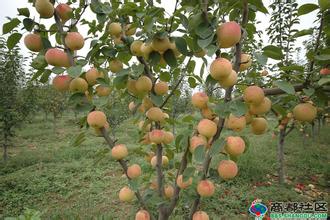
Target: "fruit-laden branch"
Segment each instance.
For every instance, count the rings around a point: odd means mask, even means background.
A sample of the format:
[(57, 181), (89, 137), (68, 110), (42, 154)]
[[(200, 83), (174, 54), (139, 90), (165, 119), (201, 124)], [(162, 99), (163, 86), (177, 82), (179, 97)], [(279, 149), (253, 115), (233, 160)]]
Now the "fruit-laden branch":
[[(310, 77), (311, 77), (315, 62), (314, 58), (313, 60), (311, 60), (309, 67), (309, 71), (304, 83), (300, 84), (297, 84), (293, 86), (296, 93), (297, 92), (304, 90), (303, 89), (308, 87), (310, 83)], [(285, 91), (282, 90), (278, 88), (265, 88), (263, 89), (266, 96), (271, 96), (285, 94)], [(321, 35), (322, 35), (323, 24), (324, 22), (323, 13), (322, 15), (319, 28), (318, 37), (317, 35), (314, 51), (314, 53), (316, 53), (319, 47)], [(241, 96), (234, 99), (235, 100), (243, 100), (243, 96)]]
[[(236, 44), (235, 53), (235, 61), (233, 70), (234, 69), (237, 73), (239, 70), (241, 61), (241, 57), (242, 43), (243, 37), (242, 37), (239, 43)], [(202, 180), (206, 179), (212, 158), (210, 154), (210, 150), (206, 153), (203, 165), (203, 173)], [(219, 121), (217, 127), (217, 131), (215, 135), (212, 140), (210, 149), (211, 147), (212, 148), (213, 143), (219, 138), (224, 126), (224, 123), (225, 119), (219, 117)], [(243, 12), (241, 25), (243, 29), (246, 25), (248, 20), (248, 4), (247, 0), (244, 0), (243, 5)], [(197, 198), (194, 200), (190, 213), (190, 218), (191, 220), (193, 216), (195, 212), (196, 212), (200, 202), (200, 196), (201, 195), (197, 194)], [(227, 102), (231, 101), (233, 86), (227, 89), (226, 89), (224, 101)]]
[[(285, 94), (286, 92), (282, 90), (279, 88), (265, 88), (263, 89), (265, 96), (272, 96)], [(296, 93), (297, 92), (302, 91), (303, 89), (307, 87), (307, 85), (303, 84), (297, 84), (293, 86)], [(243, 96), (240, 96), (233, 99), (233, 100), (237, 101), (239, 100), (243, 100)]]
[(171, 16), (170, 26), (168, 31), (169, 35), (172, 31), (172, 27), (174, 22), (174, 15), (177, 9), (178, 4), (179, 0), (176, 0), (175, 6), (172, 17)]
[[(322, 33), (324, 18), (324, 14), (322, 13), (320, 21), (320, 25), (318, 31), (319, 31), (318, 33), (318, 37), (317, 35), (314, 51), (314, 56), (317, 51), (319, 47), (320, 41), (320, 40)], [(313, 58), (311, 62), (310, 61), (309, 72), (306, 78), (305, 83), (306, 85), (310, 84), (310, 78), (312, 74), (313, 68), (314, 70), (314, 65), (315, 61)]]
[[(268, 89), (263, 89), (266, 96), (270, 96), (277, 95), (285, 94), (285, 91), (282, 90), (278, 88), (270, 88)], [(304, 84), (298, 84), (293, 86), (296, 92), (301, 91), (306, 87)], [(241, 96), (240, 98), (242, 98)]]
[(64, 33), (62, 22), (61, 22), (59, 17), (56, 11), (54, 13), (54, 17), (56, 24), (58, 30), (61, 36), (62, 42), (65, 48), (65, 50), (69, 59), (70, 65), (72, 66), (74, 65), (74, 61), (72, 52), (67, 46), (65, 42), (65, 31)]
[(151, 70), (149, 66), (143, 57), (137, 57), (137, 59), (138, 59), (140, 63), (144, 65), (144, 71), (147, 76), (152, 80), (154, 79), (152, 78), (154, 78)]
[(83, 7), (81, 12), (75, 21), (75, 22), (72, 23), (69, 28), (70, 31), (75, 27), (80, 20), (85, 11), (88, 6), (88, 4), (85, 4), (84, 7)]
[[(144, 71), (145, 75), (146, 75), (153, 81), (154, 81), (154, 77), (151, 69), (145, 59), (141, 56), (137, 56), (138, 61), (142, 64), (144, 65)], [(128, 40), (127, 42), (127, 37), (125, 36), (125, 32), (123, 32), (123, 34), (121, 38), (122, 41), (128, 45), (129, 48), (130, 46), (130, 44)]]
[[(177, 172), (175, 180), (177, 179), (179, 175), (183, 174), (183, 173), (187, 166), (188, 162), (187, 155), (188, 157), (190, 142), (190, 136), (188, 136), (187, 145), (183, 155), (182, 156), (180, 167)], [(167, 216), (169, 216), (173, 211), (176, 206), (179, 199), (180, 188), (175, 181), (174, 192), (171, 202), (166, 211)]]
[(163, 108), (169, 100), (171, 97), (172, 95), (173, 97), (174, 93), (178, 87), (181, 83), (185, 76), (185, 74), (188, 68), (188, 65), (190, 61), (193, 58), (191, 57), (190, 57), (185, 68), (182, 72), (182, 74), (175, 86), (171, 89), (171, 93), (166, 97), (164, 101), (161, 105), (160, 108)]
[[(102, 130), (101, 131), (102, 135), (106, 141), (110, 149), (112, 149), (114, 147), (115, 143), (109, 136), (105, 128), (104, 127), (100, 129)], [(148, 208), (143, 200), (143, 199), (139, 190), (138, 189), (135, 191), (135, 195), (139, 202), (142, 208), (148, 211), (150, 215), (151, 212), (148, 209)], [(120, 163), (120, 164), (125, 173), (126, 177), (130, 180), (130, 178), (127, 173), (127, 164), (125, 160), (121, 159), (117, 161)], [(151, 216), (152, 220), (153, 219), (155, 218)]]

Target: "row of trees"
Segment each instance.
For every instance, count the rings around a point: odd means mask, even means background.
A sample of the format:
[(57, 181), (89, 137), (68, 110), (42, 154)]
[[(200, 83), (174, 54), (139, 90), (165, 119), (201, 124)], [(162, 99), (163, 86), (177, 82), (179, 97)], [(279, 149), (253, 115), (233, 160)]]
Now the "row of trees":
[(15, 129), (21, 126), (23, 122), (31, 122), (34, 116), (43, 112), (45, 115), (45, 119), (48, 120), (48, 115), (52, 114), (54, 124), (59, 116), (62, 114), (65, 109), (68, 109), (67, 100), (67, 96), (63, 96), (63, 94), (57, 91), (50, 85), (44, 85), (38, 82), (31, 81), (32, 75), (31, 68), (29, 71), (26, 66), (27, 60), (22, 55), (18, 46), (8, 50), (5, 38), (0, 38), (0, 58), (1, 62), (0, 73), (0, 120), (1, 140), (1, 144), (3, 147), (3, 159), (7, 161), (8, 155), (8, 147), (12, 145), (12, 139), (15, 134)]

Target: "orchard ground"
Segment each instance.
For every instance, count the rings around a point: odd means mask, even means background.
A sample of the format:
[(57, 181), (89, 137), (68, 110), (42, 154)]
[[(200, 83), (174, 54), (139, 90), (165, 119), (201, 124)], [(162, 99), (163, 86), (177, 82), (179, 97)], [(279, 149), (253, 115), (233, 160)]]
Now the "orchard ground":
[[(70, 144), (79, 131), (72, 114), (67, 113), (57, 122), (55, 131), (51, 120), (46, 121), (43, 116), (37, 117), (19, 129), (14, 141), (15, 146), (11, 147), (9, 152), (10, 158), (6, 164), (2, 163), (0, 167), (0, 218), (19, 215), (27, 208), (41, 211), (43, 219), (67, 219), (71, 218), (88, 219), (94, 218), (105, 219), (133, 219), (138, 207), (137, 203), (121, 203), (118, 198), (118, 192), (122, 187), (127, 185), (127, 179), (122, 177), (122, 170), (116, 161), (111, 158), (109, 153), (102, 156), (107, 148), (103, 138), (96, 137), (91, 128), (86, 134), (86, 140), (79, 147), (74, 147)], [(326, 124), (315, 138), (310, 137), (306, 138), (305, 143), (300, 132), (295, 130), (289, 136), (285, 145), (285, 153), (287, 172), (287, 184), (280, 186), (277, 182), (276, 176), (277, 168), (276, 158), (277, 138), (272, 138), (272, 131), (260, 136), (253, 136), (244, 131), (249, 136), (250, 146), (247, 152), (238, 160), (239, 170), (239, 176), (231, 181), (225, 182), (220, 180), (215, 170), (210, 170), (211, 178), (216, 185), (216, 194), (201, 203), (201, 209), (207, 212), (211, 218), (216, 219), (221, 215), (227, 219), (246, 218), (249, 205), (254, 199), (259, 198), (266, 204), (271, 201), (310, 201), (314, 199), (323, 199), (329, 202), (328, 192), (326, 186), (329, 179), (330, 127)], [(127, 145), (130, 151), (140, 146), (134, 142), (138, 131), (131, 121), (124, 121), (116, 132), (119, 142)], [(190, 211), (182, 199), (179, 206), (175, 211), (172, 219), (182, 219), (182, 214)], [(129, 155), (128, 160), (141, 164), (142, 170), (153, 169), (144, 159)], [(212, 168), (220, 160), (214, 159)], [(315, 190), (310, 189), (309, 183), (315, 186)], [(190, 187), (193, 191), (196, 183)], [(219, 159), (225, 156), (219, 154)]]

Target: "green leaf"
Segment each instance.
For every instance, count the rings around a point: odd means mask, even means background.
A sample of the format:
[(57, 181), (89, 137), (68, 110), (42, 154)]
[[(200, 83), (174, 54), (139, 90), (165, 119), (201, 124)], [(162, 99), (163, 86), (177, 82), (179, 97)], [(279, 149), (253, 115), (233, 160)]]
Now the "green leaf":
[(32, 31), (33, 28), (35, 23), (32, 19), (28, 18), (24, 18), (26, 19), (23, 19), (23, 24), (24, 28), (28, 31)]
[(143, 64), (135, 65), (136, 64), (132, 65), (132, 69), (134, 73), (134, 75), (141, 75), (144, 71), (144, 65)]
[(19, 8), (17, 9), (19, 14), (20, 15), (24, 15), (22, 16), (29, 17), (30, 15), (30, 13), (28, 8)]
[(48, 48), (52, 48), (52, 46), (48, 38), (44, 37), (42, 37), (41, 40), (42, 40), (43, 48), (48, 49)]
[(155, 94), (151, 93), (151, 99), (154, 104), (158, 106), (160, 106), (163, 102), (163, 97), (161, 96), (153, 95)]
[(203, 163), (205, 155), (205, 149), (204, 145), (200, 145), (196, 147), (193, 154), (194, 155), (194, 159), (199, 163)]
[(187, 167), (184, 171), (182, 175), (183, 175), (183, 182), (185, 182), (189, 180), (189, 178), (194, 176), (195, 171), (195, 167)]
[(203, 49), (207, 47), (212, 43), (215, 33), (213, 33), (213, 34), (208, 37), (209, 38), (203, 39), (199, 39), (197, 40), (197, 44)]
[(182, 146), (181, 143), (184, 137), (184, 135), (182, 134), (180, 134), (176, 136), (175, 143), (176, 150), (182, 149), (180, 147)]
[(171, 50), (167, 50), (164, 54), (164, 56), (163, 54), (165, 60), (168, 65), (172, 67), (176, 67), (177, 65), (177, 61), (173, 51)]
[(52, 72), (56, 74), (60, 74), (64, 72), (66, 70), (64, 68), (58, 67), (54, 67), (52, 70)]
[(238, 100), (234, 101), (229, 102), (230, 110), (235, 116), (239, 117), (243, 115), (247, 112), (248, 109), (245, 103), (245, 102)]
[(31, 66), (35, 69), (42, 70), (46, 67), (48, 66), (48, 65), (45, 59), (44, 55), (39, 55), (32, 61)]
[(309, 29), (307, 29), (301, 30), (295, 33), (295, 34), (291, 37), (296, 38), (307, 35), (311, 35), (313, 33), (313, 29), (311, 28)]
[(82, 71), (82, 67), (80, 66), (72, 66), (67, 69), (67, 73), (73, 78), (75, 78), (79, 76), (80, 76), (80, 75)]
[(194, 88), (197, 86), (196, 79), (194, 77), (190, 77), (189, 76), (188, 81), (190, 88)]
[(8, 37), (7, 41), (7, 45), (8, 49), (13, 49), (20, 40), (22, 36), (22, 34), (16, 32), (14, 33)]
[(265, 66), (267, 63), (268, 57), (263, 55), (262, 53), (255, 53), (255, 57), (257, 61), (260, 65)]
[(72, 104), (78, 104), (84, 102), (85, 96), (86, 98), (85, 94), (80, 92), (75, 92), (77, 93), (73, 93), (69, 98), (69, 103)]
[(275, 104), (273, 105), (272, 106), (273, 111), (274, 110), (278, 113), (283, 116), (286, 116), (287, 115), (287, 111), (284, 107), (279, 104)]
[(280, 48), (276, 46), (270, 45), (263, 48), (263, 55), (267, 56), (268, 57), (276, 60), (280, 60), (284, 58), (284, 56), (282, 52), (281, 48)]
[(184, 55), (188, 55), (187, 44), (185, 39), (181, 37), (176, 37), (175, 39), (175, 43), (178, 50), (178, 51)]
[(313, 57), (317, 60), (324, 61), (330, 60), (330, 54), (322, 54), (320, 55), (316, 55)]
[(282, 90), (287, 93), (293, 95), (295, 94), (295, 90), (291, 83), (290, 83), (286, 81), (275, 81), (274, 84), (275, 85)]
[(330, 83), (330, 78), (321, 78), (318, 82), (318, 83), (320, 86)]
[(212, 35), (214, 35), (214, 32), (212, 28), (208, 26), (209, 25), (205, 23), (201, 23), (195, 30), (196, 35), (197, 35), (201, 38), (203, 39), (208, 38)]
[(215, 113), (220, 117), (224, 118), (230, 113), (229, 106), (227, 103), (221, 102), (223, 103), (218, 103), (220, 104), (216, 105), (215, 109)]
[(185, 116), (183, 119), (182, 117), (182, 122), (186, 122), (189, 123), (193, 121), (194, 121), (194, 117), (192, 115), (189, 115)]
[(306, 89), (303, 89), (303, 92), (308, 96), (310, 96), (314, 94), (315, 90), (314, 88), (310, 88)]
[(295, 65), (291, 65), (289, 66), (284, 66), (280, 67), (280, 70), (285, 71), (295, 71), (293, 70), (297, 71), (302, 72), (304, 71), (304, 67), (303, 66)]
[(311, 12), (319, 8), (318, 5), (309, 3), (307, 4), (301, 5), (298, 9), (298, 16), (299, 16), (310, 13)]
[(44, 70), (42, 69), (43, 70), (39, 70), (35, 73), (34, 74), (31, 79), (31, 81), (33, 81), (37, 79), (39, 77), (40, 77)]
[(50, 74), (51, 76), (52, 71), (48, 69), (45, 69), (39, 81), (42, 83), (46, 83), (48, 81)]
[(150, 33), (152, 30), (153, 26), (155, 22), (153, 21), (155, 21), (154, 18), (150, 17), (151, 16), (146, 16), (144, 20), (144, 28), (146, 32)]
[(229, 159), (235, 162), (236, 164), (239, 158), (239, 156), (229, 155)]
[(3, 34), (6, 34), (10, 32), (11, 31), (20, 24), (20, 20), (16, 18), (13, 19), (3, 25), (3, 29), (2, 30)]
[(167, 82), (169, 82), (171, 78), (171, 77), (170, 73), (166, 72), (161, 72), (160, 75), (160, 80)]
[(249, 0), (249, 3), (255, 6), (257, 7), (255, 8), (259, 9), (257, 10), (265, 14), (269, 13), (268, 12), (267, 8), (265, 7), (262, 0)]
[(97, 78), (96, 80), (98, 84), (102, 85), (103, 86), (108, 87), (109, 86), (109, 82), (104, 78)]
[(124, 89), (126, 87), (128, 76), (128, 74), (122, 74), (124, 75), (119, 75), (114, 78), (113, 82), (114, 86), (118, 89)]
[(160, 62), (161, 56), (158, 52), (153, 51), (153, 52), (150, 53), (149, 58), (150, 62), (152, 65), (156, 65)]
[(210, 156), (212, 157), (218, 154), (219, 153), (221, 148), (225, 145), (225, 141), (223, 137), (221, 138), (220, 138), (213, 143), (211, 148), (209, 152)]
[(88, 61), (87, 60), (79, 59), (81, 60), (77, 60), (76, 63), (77, 65), (84, 66), (88, 64)]
[(187, 72), (190, 73), (194, 73), (195, 68), (196, 64), (197, 63), (193, 60), (190, 60), (187, 66)]

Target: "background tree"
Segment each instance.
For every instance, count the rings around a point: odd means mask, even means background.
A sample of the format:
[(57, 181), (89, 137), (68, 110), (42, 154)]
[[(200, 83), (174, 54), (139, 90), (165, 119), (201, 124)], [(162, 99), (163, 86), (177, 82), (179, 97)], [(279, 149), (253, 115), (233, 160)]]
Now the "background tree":
[(8, 49), (4, 38), (0, 38), (0, 93), (0, 124), (1, 132), (3, 136), (3, 159), (7, 161), (8, 155), (7, 150), (11, 143), (11, 139), (14, 135), (14, 129), (24, 118), (26, 109), (23, 108), (22, 101), (19, 96), (19, 92), (21, 87), (21, 83), (24, 77), (23, 61), (23, 57), (20, 53), (19, 48)]

